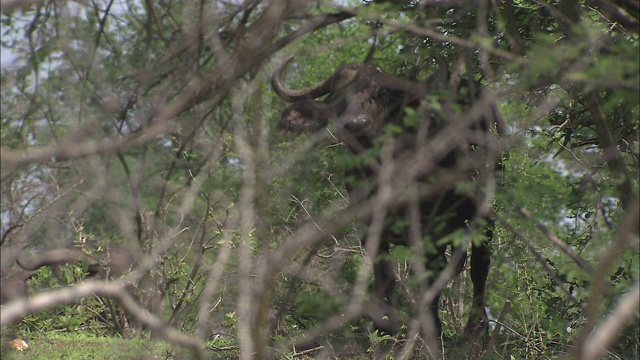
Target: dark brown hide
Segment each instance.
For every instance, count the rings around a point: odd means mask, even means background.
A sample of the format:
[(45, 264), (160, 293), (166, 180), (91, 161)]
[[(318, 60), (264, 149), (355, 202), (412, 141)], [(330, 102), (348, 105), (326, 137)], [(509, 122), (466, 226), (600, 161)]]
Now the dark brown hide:
[(25, 297), (28, 295), (26, 282), (32, 275), (32, 274), (12, 268), (7, 268), (2, 271), (0, 285), (0, 304), (4, 304), (21, 297)]
[[(388, 209), (379, 249), (380, 254), (388, 252), (393, 244), (412, 246), (409, 226), (396, 226), (419, 216), (421, 238), (430, 238), (431, 242), (420, 245), (424, 250), (425, 267), (431, 275), (422, 285), (422, 291), (428, 288), (446, 265), (445, 251), (448, 244), (441, 244), (440, 239), (462, 229), (466, 231), (478, 215), (477, 199), (480, 194), (475, 190), (468, 193), (456, 191), (456, 186), (462, 183), (474, 184), (487, 177), (479, 175), (486, 169), (491, 172), (499, 165), (493, 135), (490, 130), (503, 131), (503, 123), (495, 104), (477, 102), (487, 94), (479, 84), (463, 82), (451, 93), (446, 64), (438, 60), (440, 67), (425, 84), (410, 81), (394, 76), (371, 64), (348, 64), (339, 69), (330, 77), (319, 84), (300, 90), (287, 89), (283, 84), (282, 74), (291, 57), (277, 67), (272, 77), (272, 87), (279, 97), (293, 103), (283, 111), (278, 128), (298, 133), (320, 130), (327, 126), (337, 130), (339, 140), (345, 144), (355, 156), (373, 147), (375, 140), (385, 133), (385, 127), (391, 123), (402, 130), (393, 140), (393, 160), (400, 168), (421, 160), (414, 157), (437, 134), (456, 121), (466, 117), (453, 109), (480, 104), (475, 111), (479, 113), (463, 124), (459, 137), (438, 155), (425, 154), (435, 166), (415, 171), (412, 180), (428, 194), (419, 198), (417, 207), (410, 211), (408, 205), (397, 204)], [(485, 328), (486, 320), (484, 291), (490, 263), (489, 242), (492, 236), (492, 221), (487, 218), (486, 241), (472, 243), (471, 272), (474, 296), (466, 332), (471, 333)], [(375, 194), (381, 161), (347, 169), (347, 188), (352, 205)], [(383, 256), (374, 261), (374, 292), (378, 299), (392, 306), (396, 281), (392, 263)], [(400, 328), (391, 311), (381, 316), (372, 315), (376, 326), (387, 331), (396, 332)], [(407, 124), (404, 120), (407, 106), (421, 111), (419, 123)], [(438, 106), (419, 108), (420, 100), (437, 93)], [(440, 293), (428, 306), (432, 312), (437, 328), (441, 331), (437, 309)], [(452, 181), (433, 183), (430, 179), (447, 178)], [(324, 100), (315, 100), (322, 95), (327, 95)]]
[(69, 263), (80, 262), (88, 263), (88, 275), (99, 279), (114, 278), (118, 278), (128, 273), (134, 268), (137, 258), (129, 251), (117, 245), (108, 245), (107, 251), (88, 254), (80, 249), (74, 248), (53, 249), (37, 255), (31, 259), (25, 260), (19, 257), (16, 260), (19, 266), (26, 270), (34, 271), (44, 266), (57, 266)]
[[(349, 64), (342, 67), (329, 78), (321, 83), (302, 90), (293, 90), (285, 88), (280, 77), (286, 66), (294, 57), (290, 57), (276, 68), (272, 77), (272, 88), (283, 100), (294, 103), (283, 111), (278, 128), (299, 133), (318, 130), (330, 124), (341, 130), (342, 134), (341, 139), (349, 146), (360, 147), (382, 134), (385, 123), (392, 121), (396, 122), (401, 120), (403, 106), (410, 102), (417, 106), (416, 102), (426, 95), (427, 87), (420, 84), (407, 81), (391, 75), (374, 65), (368, 64)], [(323, 101), (315, 101), (316, 97), (329, 94)]]
[[(49, 250), (25, 260), (20, 256), (16, 257), (16, 261), (21, 268), (25, 270), (34, 271), (44, 266), (52, 266), (54, 269), (60, 266), (71, 263), (84, 263), (88, 264), (87, 270), (89, 278), (104, 280), (109, 279), (116, 279), (128, 274), (136, 267), (137, 259), (133, 252), (117, 245), (108, 245), (106, 251), (100, 251), (89, 254), (77, 248), (66, 248)], [(115, 328), (122, 332), (122, 336), (129, 337), (133, 335), (132, 329), (129, 327), (127, 318), (125, 316), (123, 324), (115, 320)], [(145, 291), (149, 290), (150, 282), (150, 278), (147, 273), (140, 281), (139, 287)], [(131, 285), (126, 288), (134, 297), (144, 304), (149, 302), (136, 296), (135, 286)], [(134, 325), (135, 330), (139, 332), (141, 325), (136, 321)], [(26, 293), (26, 285), (23, 280), (23, 285)]]
[(3, 242), (0, 254), (0, 304), (4, 304), (21, 297), (25, 297), (28, 295), (26, 281), (32, 276), (32, 272), (27, 272), (20, 269), (15, 265), (16, 256), (21, 252), (20, 248)]

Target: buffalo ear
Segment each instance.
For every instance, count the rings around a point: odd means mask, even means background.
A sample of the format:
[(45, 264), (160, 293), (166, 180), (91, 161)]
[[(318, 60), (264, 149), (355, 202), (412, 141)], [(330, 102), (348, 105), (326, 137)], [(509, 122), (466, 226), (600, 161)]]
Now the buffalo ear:
[(326, 126), (328, 122), (329, 115), (329, 108), (322, 103), (314, 100), (303, 100), (294, 103), (283, 110), (281, 118), (277, 128), (280, 130), (290, 131), (299, 134), (305, 132), (314, 132)]

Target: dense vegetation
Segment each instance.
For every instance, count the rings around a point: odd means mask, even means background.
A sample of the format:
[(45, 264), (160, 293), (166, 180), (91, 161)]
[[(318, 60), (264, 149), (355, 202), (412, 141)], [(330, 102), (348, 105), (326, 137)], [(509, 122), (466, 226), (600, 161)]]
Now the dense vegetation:
[[(634, 1), (339, 1), (247, 1), (243, 2), (137, 1), (32, 1), (25, 5), (3, 0), (2, 18), (1, 213), (3, 282), (16, 257), (72, 245), (90, 252), (117, 243), (148, 257), (154, 286), (143, 297), (155, 299), (142, 336), (152, 335), (191, 349), (198, 358), (234, 357), (253, 358), (307, 356), (361, 358), (423, 357), (429, 355), (420, 336), (379, 334), (363, 312), (372, 267), (359, 243), (364, 228), (348, 218), (350, 205), (344, 187), (344, 169), (356, 161), (332, 135), (293, 137), (275, 130), (284, 104), (272, 92), (268, 81), (275, 64), (291, 53), (297, 57), (286, 73), (288, 85), (298, 88), (320, 82), (344, 63), (371, 61), (391, 73), (423, 81), (433, 72), (435, 55), (446, 58), (453, 75), (476, 79), (496, 93), (509, 133), (500, 141), (505, 150), (503, 184), (492, 197), (497, 225), (487, 294), (492, 329), (480, 349), (471, 349), (462, 335), (471, 293), (469, 276), (451, 279), (443, 291), (444, 358), (553, 358), (562, 357), (628, 359), (640, 357), (638, 318), (639, 278), (638, 202), (640, 89), (639, 8)], [(2, 304), (3, 326), (11, 314), (23, 320), (2, 330), (26, 338), (53, 331), (83, 332), (103, 336), (126, 335), (123, 312), (116, 302), (124, 286), (91, 296), (79, 291), (62, 305), (54, 295), (53, 304), (24, 313), (19, 303)], [(75, 283), (87, 273), (86, 263), (55, 269), (43, 267), (29, 281), (31, 293)], [(411, 313), (415, 282), (410, 273), (417, 256), (409, 249), (397, 246), (391, 253), (407, 297), (403, 310)], [(129, 318), (144, 311), (129, 307)]]

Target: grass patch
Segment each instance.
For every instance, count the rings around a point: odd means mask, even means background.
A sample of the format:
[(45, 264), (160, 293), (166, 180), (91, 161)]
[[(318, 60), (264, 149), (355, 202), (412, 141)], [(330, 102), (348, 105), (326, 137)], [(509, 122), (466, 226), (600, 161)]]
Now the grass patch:
[[(96, 337), (88, 334), (56, 333), (43, 333), (36, 337), (24, 339), (30, 344), (30, 349), (21, 352), (3, 347), (1, 356), (3, 360), (23, 359), (36, 360), (51, 360), (55, 359), (76, 360), (123, 359), (167, 359), (182, 358), (185, 354), (183, 349), (174, 349), (168, 344), (161, 341), (151, 340), (141, 338), (129, 340), (111, 337)], [(181, 352), (180, 356), (176, 357), (176, 350)]]

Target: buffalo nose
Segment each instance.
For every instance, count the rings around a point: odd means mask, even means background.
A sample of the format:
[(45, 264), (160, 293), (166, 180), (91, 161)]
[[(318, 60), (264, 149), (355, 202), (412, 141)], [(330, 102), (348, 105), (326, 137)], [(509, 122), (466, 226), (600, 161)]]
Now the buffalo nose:
[(345, 129), (349, 131), (360, 131), (364, 129), (365, 127), (369, 122), (369, 120), (367, 116), (362, 114), (354, 117), (351, 117), (345, 120), (344, 125)]

